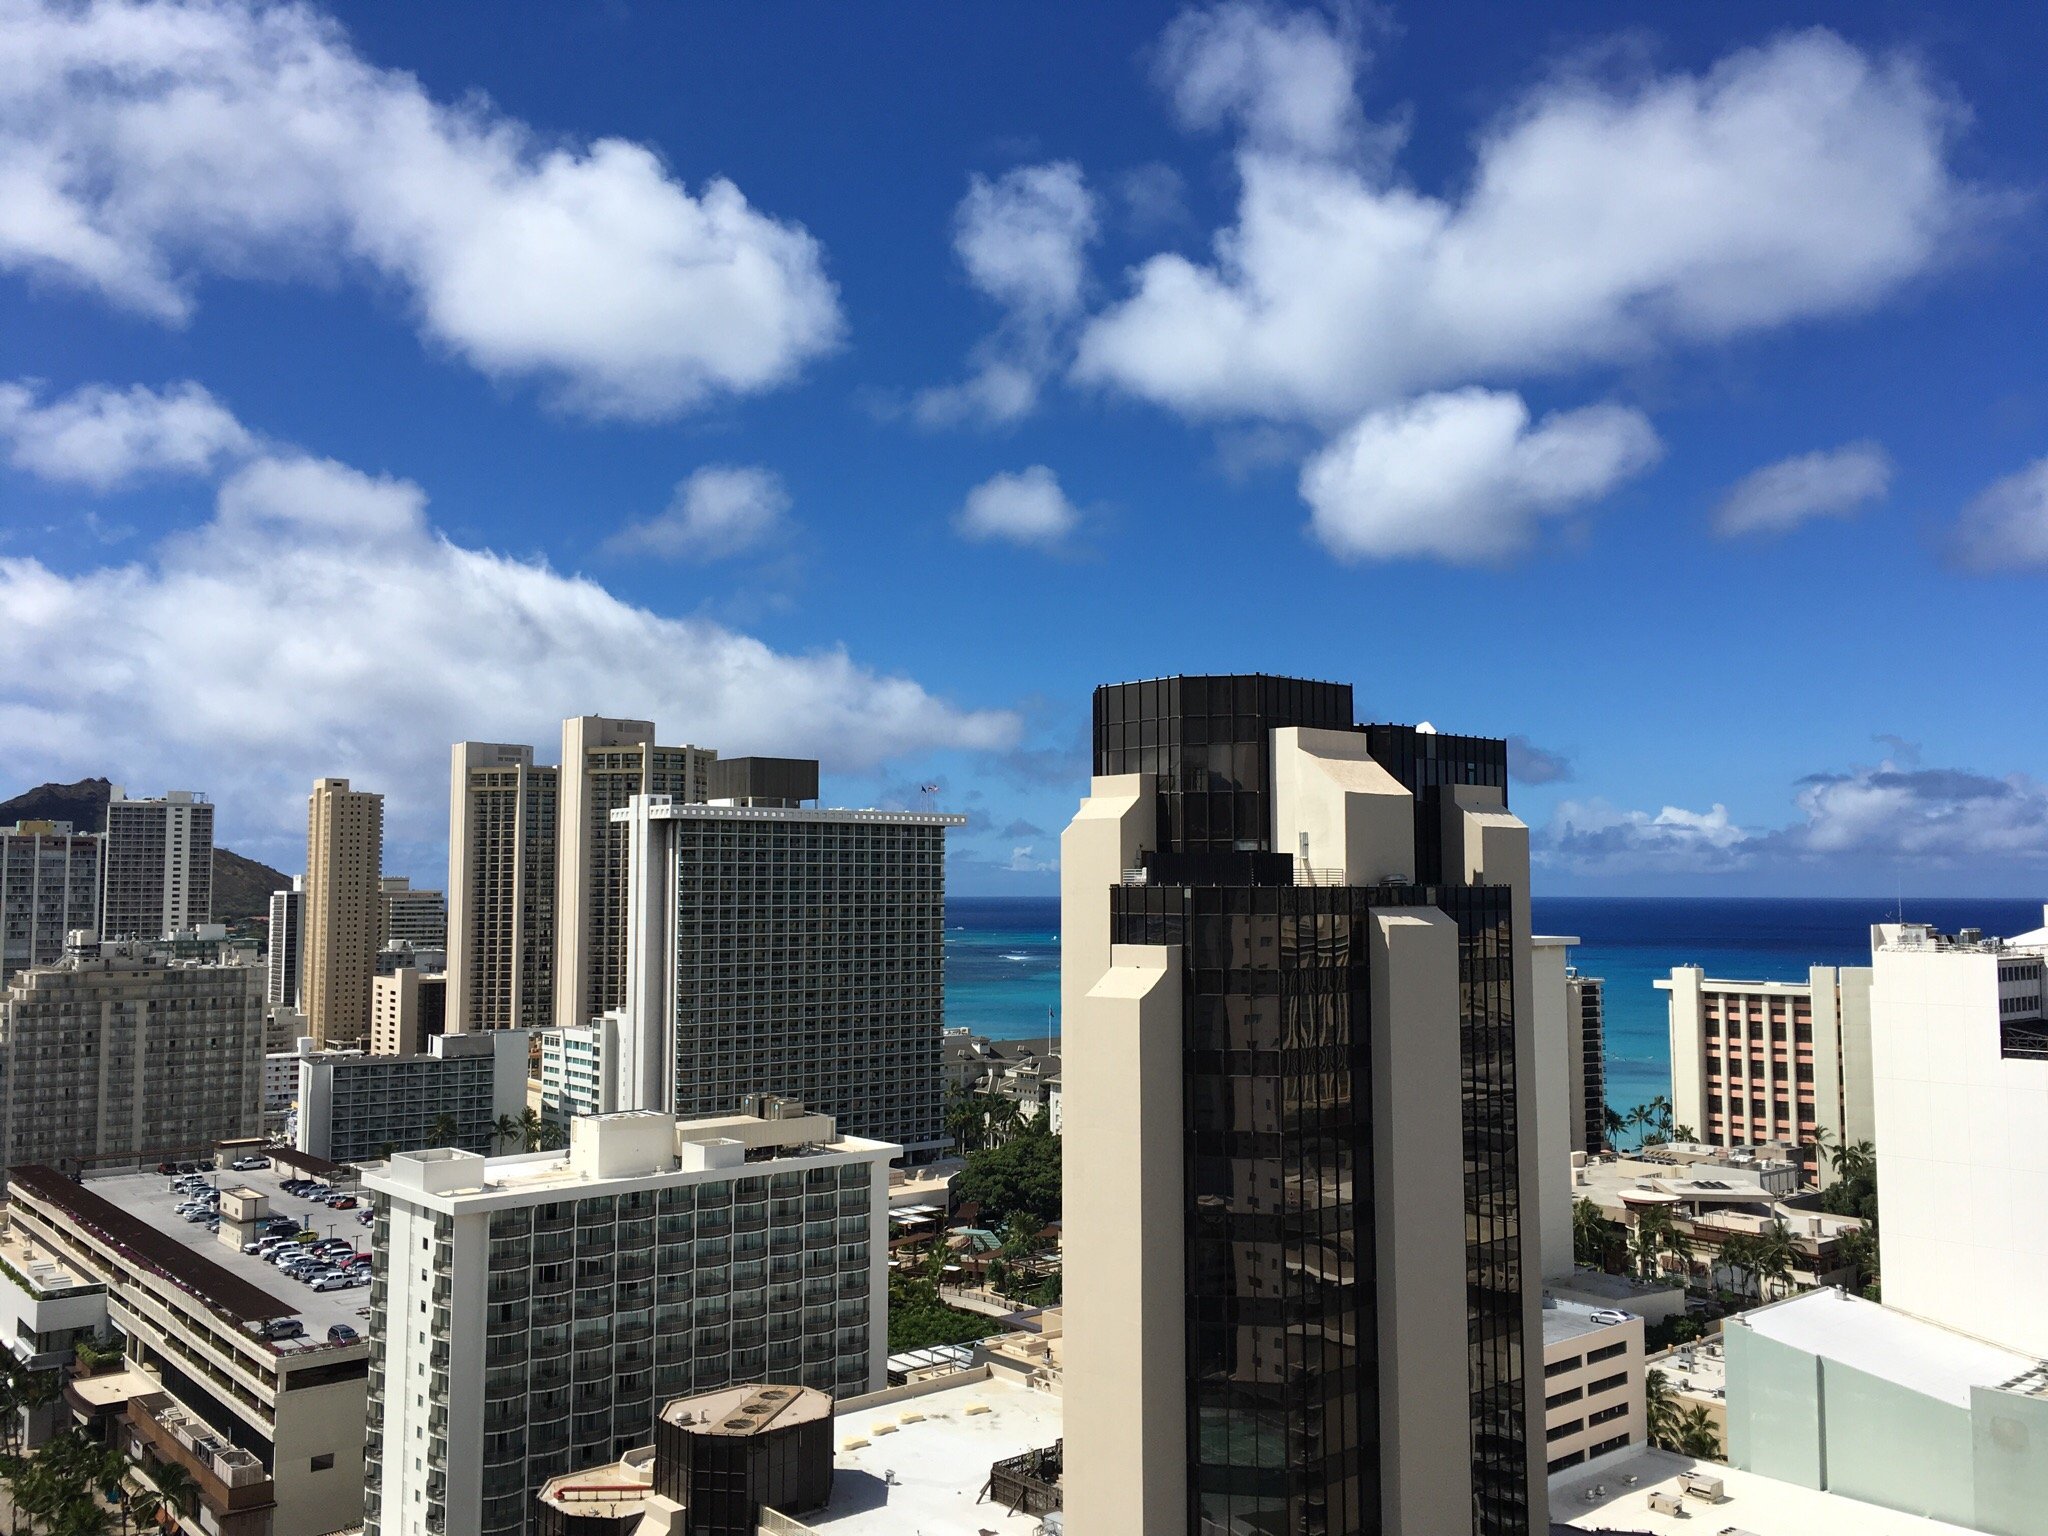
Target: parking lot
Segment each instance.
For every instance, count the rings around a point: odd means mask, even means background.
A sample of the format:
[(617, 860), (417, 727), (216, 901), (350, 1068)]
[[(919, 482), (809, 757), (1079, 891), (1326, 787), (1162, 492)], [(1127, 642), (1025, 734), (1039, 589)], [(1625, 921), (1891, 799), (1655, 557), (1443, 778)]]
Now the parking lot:
[[(275, 1297), (304, 1321), (309, 1341), (324, 1343), (329, 1325), (345, 1324), (363, 1333), (367, 1325), (367, 1286), (321, 1292), (281, 1272), (274, 1265), (226, 1244), (203, 1223), (184, 1220), (175, 1210), (188, 1196), (172, 1189), (172, 1177), (153, 1172), (89, 1179), (88, 1188), (170, 1237)], [(291, 1170), (274, 1167), (245, 1171), (216, 1170), (204, 1175), (209, 1183), (221, 1189), (248, 1188), (266, 1196), (270, 1214), (294, 1219), (321, 1238), (336, 1237), (350, 1240), (355, 1252), (369, 1252), (369, 1230), (357, 1220), (360, 1209), (333, 1210), (281, 1189), (281, 1180), (295, 1176)]]

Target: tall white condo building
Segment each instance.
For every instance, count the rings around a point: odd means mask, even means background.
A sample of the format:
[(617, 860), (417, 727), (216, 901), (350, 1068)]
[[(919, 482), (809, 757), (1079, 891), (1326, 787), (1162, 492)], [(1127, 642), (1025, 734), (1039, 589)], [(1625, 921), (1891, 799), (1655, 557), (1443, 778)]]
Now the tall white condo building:
[(195, 792), (176, 790), (156, 799), (130, 799), (119, 785), (111, 787), (107, 815), (99, 929), (102, 939), (132, 938), (151, 940), (211, 922), (214, 807)]

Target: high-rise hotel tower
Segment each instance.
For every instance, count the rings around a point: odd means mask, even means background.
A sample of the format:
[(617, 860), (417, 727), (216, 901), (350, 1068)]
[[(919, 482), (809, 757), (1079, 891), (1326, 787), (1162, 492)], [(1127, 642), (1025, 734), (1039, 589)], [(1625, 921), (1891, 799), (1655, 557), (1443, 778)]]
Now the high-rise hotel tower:
[(1531, 1052), (1527, 829), (1507, 811), (1505, 743), (1400, 726), (1355, 724), (1350, 686), (1263, 676), (1207, 676), (1118, 684), (1095, 691), (1093, 786), (1062, 840), (1062, 982), (1066, 1164), (1066, 1251), (1065, 1512), (1071, 1535), (1418, 1532), (1521, 1536), (1546, 1529), (1545, 1458), (1528, 1437), (1543, 1421), (1536, 1175)]
[(366, 1042), (370, 1032), (371, 992), (381, 934), (380, 884), (383, 828), (383, 795), (352, 789), (346, 778), (317, 779), (309, 799), (307, 872), (304, 881), (303, 933), (299, 983), (310, 1033), (322, 1048), (355, 1047)]
[(554, 1019), (558, 769), (535, 765), (532, 746), (461, 741), (452, 747), (447, 921), (448, 1025), (458, 1032), (495, 1028), (546, 1028)]
[(708, 774), (716, 752), (691, 746), (656, 746), (652, 722), (588, 716), (564, 720), (559, 795), (555, 985), (557, 1025), (582, 1027), (625, 1002), (627, 983), (627, 898), (629, 845), (627, 825), (613, 822), (611, 812), (625, 808), (634, 795), (667, 795), (680, 802), (702, 802), (708, 798)]

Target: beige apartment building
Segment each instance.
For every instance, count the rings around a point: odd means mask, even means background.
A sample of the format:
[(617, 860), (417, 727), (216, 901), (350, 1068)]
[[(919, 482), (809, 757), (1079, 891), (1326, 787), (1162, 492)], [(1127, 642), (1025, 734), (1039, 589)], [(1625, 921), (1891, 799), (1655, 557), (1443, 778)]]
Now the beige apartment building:
[(585, 1027), (608, 1010), (624, 1006), (627, 995), (627, 910), (629, 879), (629, 827), (612, 819), (612, 811), (626, 809), (634, 795), (665, 795), (677, 802), (700, 803), (709, 798), (709, 768), (717, 753), (692, 746), (656, 746), (652, 722), (587, 716), (563, 722), (557, 869), (555, 1023), (564, 1027)]
[(453, 1029), (463, 1032), (492, 1028), (544, 1028), (553, 1023), (556, 931), (558, 769), (534, 764), (532, 746), (461, 741), (452, 746), (447, 927), (448, 1018)]
[(1647, 1441), (1645, 1319), (1628, 1311), (1555, 1300), (1546, 1302), (1542, 1315), (1545, 1404), (1545, 1452), (1549, 1475), (1565, 1471), (1588, 1460)]
[(0, 999), (0, 1143), (6, 1164), (43, 1163), (71, 1175), (94, 1166), (192, 1156), (219, 1140), (260, 1134), (264, 1045), (264, 970), (253, 964), (177, 960), (141, 941), (120, 941), (68, 954), (55, 964), (17, 973)]
[(448, 980), (445, 975), (425, 972), (408, 965), (391, 973), (375, 977), (372, 984), (372, 1013), (369, 1052), (382, 1057), (425, 1053), (428, 1041), (446, 1031)]
[[(1672, 1120), (1708, 1144), (1742, 1146), (1779, 1142), (1810, 1150), (1819, 1131), (1834, 1145), (1875, 1139), (1871, 1058), (1870, 967), (1813, 967), (1804, 983), (1708, 979), (1700, 967), (1678, 967), (1654, 985), (1668, 997), (1673, 1087)], [(1834, 1177), (1831, 1165), (1807, 1155), (1808, 1168), (1825, 1184)]]
[(318, 779), (309, 800), (307, 871), (305, 878), (301, 990), (311, 1035), (321, 1047), (358, 1047), (370, 1034), (372, 980), (381, 943), (382, 896), (380, 887), (383, 832), (383, 796), (353, 789), (346, 778)]

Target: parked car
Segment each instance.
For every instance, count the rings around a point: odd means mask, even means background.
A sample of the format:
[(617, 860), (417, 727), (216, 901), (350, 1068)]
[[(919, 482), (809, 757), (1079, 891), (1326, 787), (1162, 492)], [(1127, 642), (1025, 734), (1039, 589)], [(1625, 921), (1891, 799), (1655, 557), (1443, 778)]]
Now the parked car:
[(271, 1165), (268, 1158), (257, 1156), (246, 1156), (232, 1160), (231, 1169), (238, 1171), (248, 1171), (267, 1168)]
[(322, 1276), (313, 1281), (313, 1289), (323, 1292), (356, 1287), (364, 1283), (359, 1277), (341, 1272)]
[(299, 1318), (276, 1318), (268, 1321), (263, 1327), (265, 1337), (274, 1341), (291, 1339), (303, 1337), (305, 1333), (305, 1324)]
[(360, 1341), (360, 1334), (348, 1324), (335, 1324), (330, 1326), (327, 1332), (327, 1338), (330, 1343), (343, 1344), (351, 1344)]
[(358, 1208), (358, 1201), (354, 1196), (342, 1195), (327, 1202), (331, 1208), (338, 1210), (346, 1210)]

